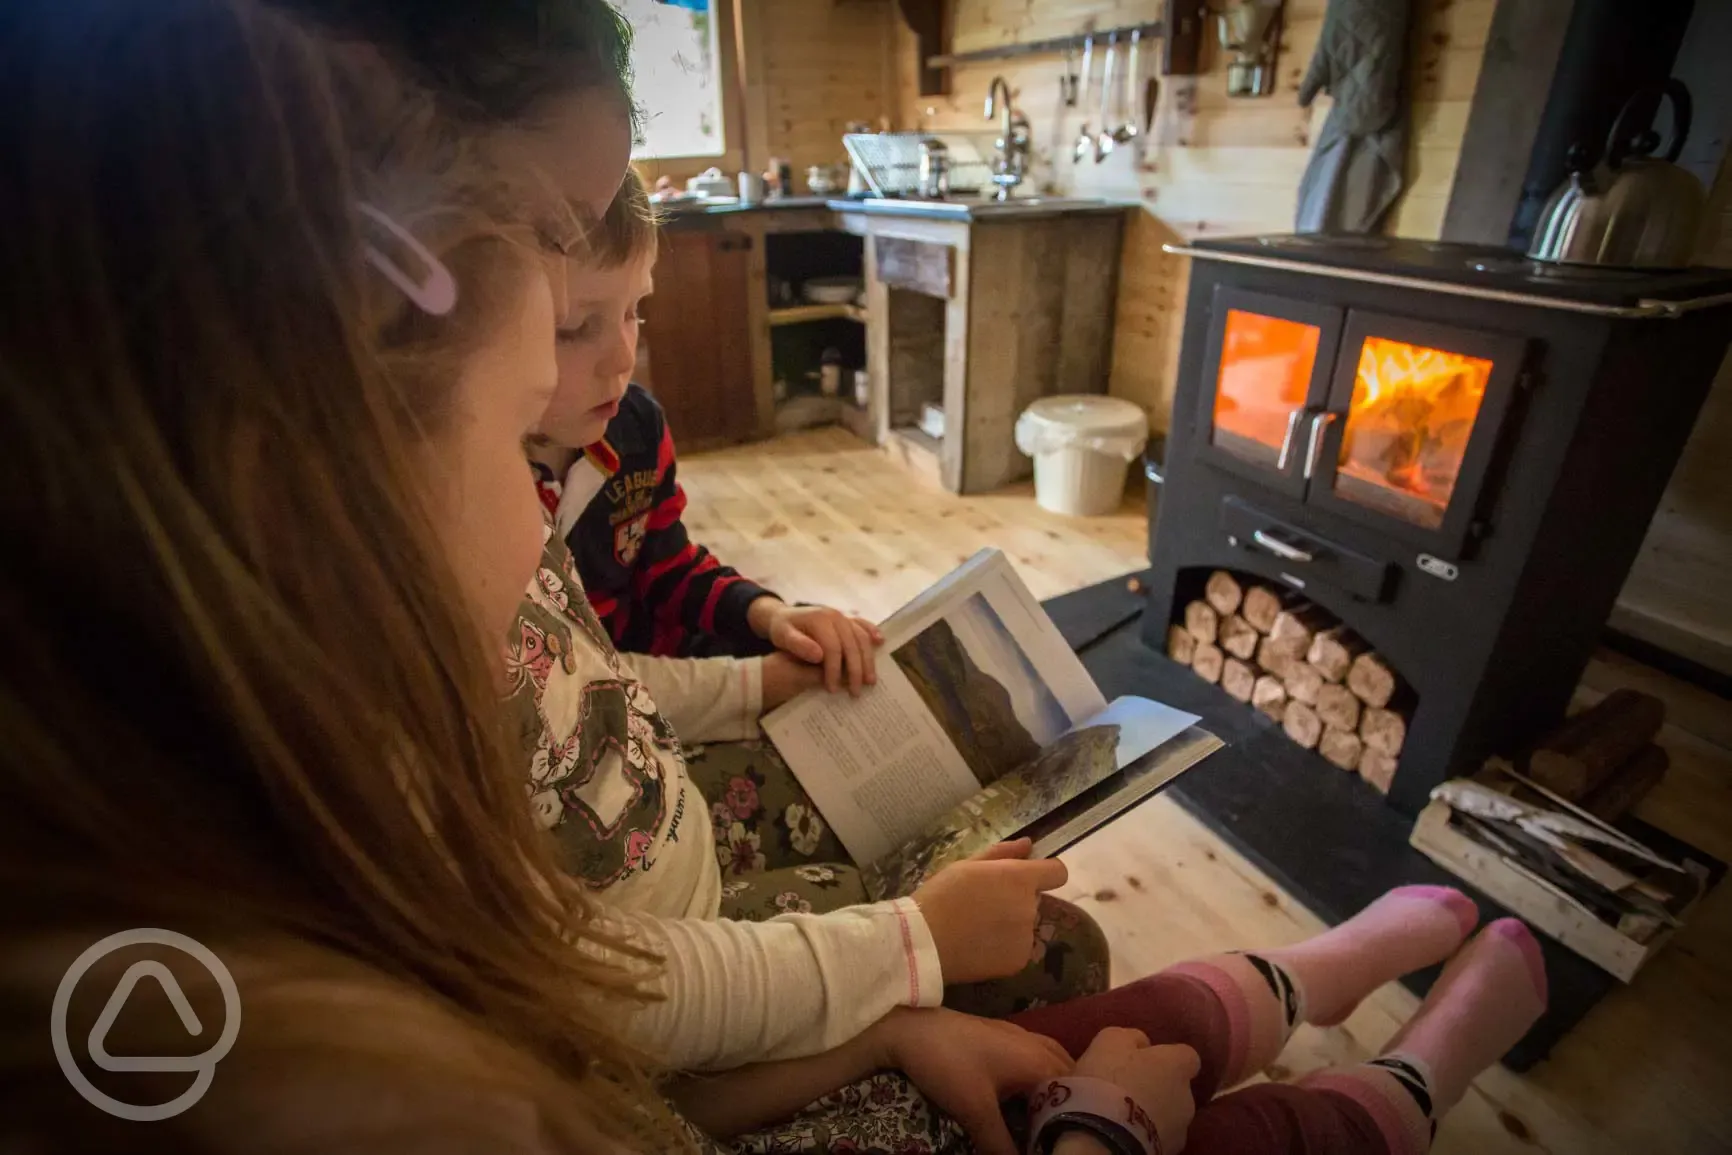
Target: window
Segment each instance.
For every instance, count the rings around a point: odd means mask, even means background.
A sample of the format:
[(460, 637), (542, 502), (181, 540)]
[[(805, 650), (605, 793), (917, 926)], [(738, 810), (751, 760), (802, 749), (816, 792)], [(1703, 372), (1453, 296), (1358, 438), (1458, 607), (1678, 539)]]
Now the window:
[(716, 7), (721, 0), (616, 0), (617, 6), (633, 29), (632, 61), (634, 95), (643, 112), (643, 140), (633, 152), (638, 159), (721, 156), (726, 150), (723, 119), (723, 82)]

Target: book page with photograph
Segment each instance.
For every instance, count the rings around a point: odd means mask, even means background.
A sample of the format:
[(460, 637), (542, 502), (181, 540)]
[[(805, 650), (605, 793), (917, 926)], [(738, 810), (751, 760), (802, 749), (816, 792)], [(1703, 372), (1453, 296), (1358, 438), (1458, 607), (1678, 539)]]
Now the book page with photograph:
[[(978, 853), (995, 843), (1022, 833), (1093, 789), (1111, 790), (1120, 771), (1136, 770), (1143, 798), (1164, 783), (1150, 780), (1144, 772), (1155, 765), (1169, 744), (1183, 735), (1197, 734), (1214, 744), (1187, 744), (1182, 757), (1169, 758), (1161, 766), (1167, 782), (1221, 744), (1195, 727), (1197, 716), (1138, 697), (1124, 697), (1035, 752), (1029, 760), (923, 826), (922, 831), (892, 852), (862, 867), (862, 880), (870, 897), (877, 899), (906, 895), (938, 868)], [(1050, 855), (1062, 847), (1051, 843), (1041, 850)]]
[(764, 717), (764, 730), (856, 862), (871, 862), (919, 832), (928, 823), (1107, 706), (1097, 687), (1002, 553), (985, 550), (887, 621), (876, 684), (857, 699), (809, 692)]

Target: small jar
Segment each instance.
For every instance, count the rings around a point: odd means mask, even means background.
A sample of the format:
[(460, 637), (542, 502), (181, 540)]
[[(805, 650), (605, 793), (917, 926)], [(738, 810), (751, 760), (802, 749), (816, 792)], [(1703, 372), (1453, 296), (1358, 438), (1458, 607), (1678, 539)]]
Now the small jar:
[(820, 391), (824, 397), (839, 397), (842, 375), (841, 353), (833, 348), (826, 348), (821, 355), (820, 366)]

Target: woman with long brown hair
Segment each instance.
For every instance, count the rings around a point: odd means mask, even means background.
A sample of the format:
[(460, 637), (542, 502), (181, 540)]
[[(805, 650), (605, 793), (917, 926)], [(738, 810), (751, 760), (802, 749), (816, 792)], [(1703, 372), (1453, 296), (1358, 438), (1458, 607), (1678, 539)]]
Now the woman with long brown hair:
[[(5, 1131), (35, 1148), (179, 1147), (424, 1149), (472, 1135), (501, 1143), (657, 1147), (671, 1125), (617, 1027), (640, 992), (642, 959), (606, 940), (530, 825), (514, 750), (496, 730), (497, 648), (542, 544), (540, 515), (522, 467), (521, 441), (553, 388), (552, 299), (537, 249), (551, 223), (532, 194), (500, 188), (403, 106), (371, 123), (345, 125), (341, 105), (363, 79), (337, 72), (315, 41), (268, 11), (210, 0), (26, 0), (1, 15), (0, 264), (9, 302), (0, 313), (0, 527), (11, 554), (1, 583), (0, 924), (0, 1062)], [(115, 1119), (82, 1101), (52, 1052), (47, 1003), (79, 953), (115, 928), (160, 928), (193, 936), (232, 971), (246, 1023), (198, 1108), (152, 1125)], [(109, 1032), (109, 1055), (184, 1054), (186, 1017), (142, 996)], [(102, 958), (81, 980), (63, 1017), (78, 1043), (137, 949)], [(168, 1102), (187, 1087), (186, 1069), (109, 1076), (85, 1060), (82, 1073), (107, 1095)], [(224, 1022), (221, 987), (194, 960), (159, 953), (200, 1023)]]

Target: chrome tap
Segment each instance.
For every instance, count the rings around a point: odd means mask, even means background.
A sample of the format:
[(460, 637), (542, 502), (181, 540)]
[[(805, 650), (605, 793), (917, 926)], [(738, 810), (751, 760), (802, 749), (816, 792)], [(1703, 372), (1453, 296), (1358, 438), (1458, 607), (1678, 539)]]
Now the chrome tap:
[(1023, 181), (1026, 175), (1031, 136), (1030, 125), (1026, 117), (1012, 108), (1012, 98), (1008, 84), (1002, 76), (995, 76), (990, 84), (984, 113), (988, 120), (998, 117), (1000, 121), (1000, 136), (994, 144), (999, 151), (992, 164), (992, 181), (997, 187), (996, 199), (1003, 201), (1009, 199), (1012, 190)]

